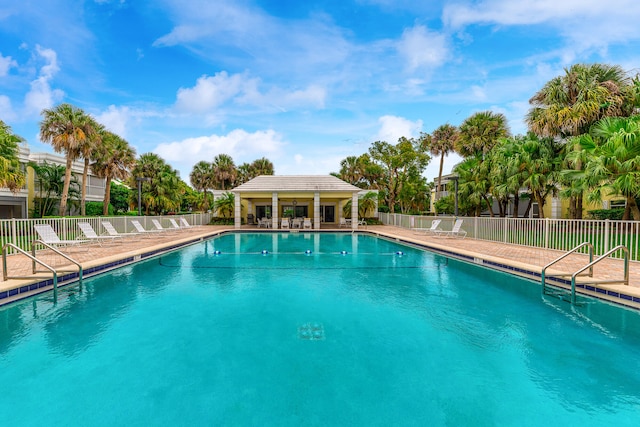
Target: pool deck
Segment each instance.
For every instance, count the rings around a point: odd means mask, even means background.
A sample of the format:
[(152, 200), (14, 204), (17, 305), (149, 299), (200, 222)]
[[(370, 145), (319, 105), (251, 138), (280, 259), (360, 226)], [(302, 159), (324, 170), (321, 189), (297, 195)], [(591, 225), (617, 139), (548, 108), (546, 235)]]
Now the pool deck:
[[(368, 226), (360, 231), (423, 247), (452, 258), (517, 275), (539, 282), (542, 267), (563, 254), (563, 252), (471, 239), (458, 239), (429, 236), (394, 226)], [(156, 233), (142, 237), (129, 237), (101, 246), (94, 243), (69, 248), (63, 251), (82, 264), (86, 277), (103, 272), (206, 239), (226, 231), (235, 231), (231, 226), (201, 226), (173, 233)], [(640, 310), (640, 263), (631, 262), (629, 268), (629, 285), (617, 284), (600, 284), (596, 286), (585, 284), (590, 280), (620, 280), (623, 275), (623, 261), (615, 259), (606, 259), (595, 266), (593, 279), (581, 276), (579, 292)], [(32, 263), (26, 256), (15, 254), (7, 257), (7, 268), (9, 276), (25, 276), (29, 278), (11, 279), (0, 282), (0, 305), (52, 289), (51, 272), (32, 274)], [(77, 268), (49, 250), (38, 251), (38, 259), (57, 269), (66, 271), (59, 274), (59, 287), (77, 281)], [(547, 276), (564, 273), (569, 275), (587, 264), (587, 255), (572, 254), (548, 271)], [(549, 280), (555, 286), (566, 287), (570, 276), (557, 280)], [(272, 230), (257, 229), (253, 227), (243, 227), (240, 231), (272, 232)], [(322, 231), (351, 232), (351, 230), (322, 227)]]

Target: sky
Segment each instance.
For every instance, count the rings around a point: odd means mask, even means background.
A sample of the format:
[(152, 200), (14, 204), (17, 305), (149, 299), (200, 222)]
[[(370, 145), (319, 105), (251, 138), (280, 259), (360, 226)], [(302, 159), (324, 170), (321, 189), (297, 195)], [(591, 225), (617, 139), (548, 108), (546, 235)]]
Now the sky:
[[(640, 71), (640, 3), (636, 0), (323, 0), (0, 0), (0, 118), (25, 140), (32, 151), (53, 151), (38, 138), (42, 110), (67, 102), (81, 108), (134, 147), (138, 155), (154, 151), (167, 161), (187, 183), (193, 165), (201, 160), (212, 161), (217, 154), (230, 154), (238, 165), (263, 157), (272, 160), (277, 175), (326, 174), (339, 171), (342, 158), (365, 153), (374, 141), (396, 143), (399, 137), (416, 138), (445, 124), (459, 125), (473, 113), (488, 110), (506, 115), (512, 134), (526, 133), (524, 118), (530, 106), (527, 100), (546, 83), (574, 63), (600, 62), (619, 65), (633, 76)], [(424, 175), (430, 180), (438, 175), (439, 158), (432, 159)], [(448, 173), (461, 158), (452, 153), (445, 160), (444, 173)]]

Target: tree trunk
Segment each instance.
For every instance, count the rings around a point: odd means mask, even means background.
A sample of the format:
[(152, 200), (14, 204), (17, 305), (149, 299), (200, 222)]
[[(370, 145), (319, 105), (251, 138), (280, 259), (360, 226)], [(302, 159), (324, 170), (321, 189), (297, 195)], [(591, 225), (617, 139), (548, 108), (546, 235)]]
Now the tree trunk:
[(532, 208), (533, 198), (531, 197), (530, 196), (529, 201), (527, 207), (523, 216), (524, 218), (528, 218), (530, 214), (531, 206)]
[(87, 182), (88, 178), (89, 160), (90, 159), (86, 158), (84, 160), (84, 165), (82, 183), (81, 207), (81, 216), (86, 216), (86, 209), (85, 204), (86, 204)]
[(513, 210), (513, 218), (518, 218), (519, 216), (519, 196), (516, 191), (516, 194), (514, 195)]
[[(443, 168), (444, 160), (444, 151), (441, 156), (441, 158), (439, 168), (439, 172), (437, 184), (436, 193), (436, 201), (440, 199), (441, 185), (441, 180)], [(436, 213), (437, 215), (437, 210)]]
[(67, 156), (66, 163), (65, 178), (63, 186), (63, 191), (61, 197), (59, 209), (59, 215), (63, 217), (66, 215), (66, 211), (68, 196), (70, 185), (71, 175), (72, 169), (72, 160), (70, 156)]
[(544, 205), (544, 199), (541, 195), (536, 193), (535, 196), (536, 202), (538, 203), (539, 209), (539, 218), (545, 218), (544, 213), (544, 209), (543, 211)]
[(625, 217), (627, 217), (622, 219), (629, 219), (629, 215), (627, 212), (628, 209), (634, 221), (640, 221), (640, 209), (639, 209), (634, 196), (630, 195), (626, 197), (627, 201), (625, 211)]
[(576, 197), (576, 214), (575, 219), (582, 219), (583, 215), (583, 196), (581, 195)]
[(110, 189), (111, 177), (107, 176), (106, 180), (106, 184), (105, 193), (103, 201), (103, 215), (106, 216), (108, 215), (108, 208), (110, 201)]

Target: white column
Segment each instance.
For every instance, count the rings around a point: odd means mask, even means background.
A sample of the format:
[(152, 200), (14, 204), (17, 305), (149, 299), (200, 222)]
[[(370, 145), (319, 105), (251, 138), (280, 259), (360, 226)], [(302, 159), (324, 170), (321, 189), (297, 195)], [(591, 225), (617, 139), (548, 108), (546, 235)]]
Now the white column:
[(273, 191), (272, 196), (272, 228), (277, 230), (278, 226), (278, 193)]
[(358, 214), (358, 193), (353, 193), (352, 198), (351, 213), (351, 217), (352, 229), (355, 230), (358, 228), (358, 223), (359, 219)]
[(238, 230), (241, 226), (241, 200), (240, 193), (233, 193), (234, 195), (235, 206), (234, 215), (234, 227)]
[(315, 191), (314, 196), (314, 229), (320, 229), (320, 193)]

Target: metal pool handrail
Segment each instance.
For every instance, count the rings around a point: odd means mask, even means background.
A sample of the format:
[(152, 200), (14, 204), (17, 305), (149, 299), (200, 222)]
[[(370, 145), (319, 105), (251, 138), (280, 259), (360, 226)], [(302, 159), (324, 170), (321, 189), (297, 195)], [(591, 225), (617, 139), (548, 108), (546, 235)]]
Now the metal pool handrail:
[(555, 264), (585, 246), (588, 246), (589, 250), (589, 276), (592, 277), (593, 275), (593, 269), (591, 264), (593, 261), (593, 255), (594, 249), (593, 245), (589, 242), (584, 242), (569, 251), (549, 263), (542, 268), (541, 275), (542, 293), (545, 294), (546, 286), (546, 275), (545, 275), (547, 268)]
[[(574, 273), (571, 278), (571, 296), (572, 304), (575, 304), (576, 300), (575, 291), (575, 284), (577, 276), (588, 268), (592, 270), (593, 266), (603, 259), (607, 258), (611, 254), (620, 250), (623, 250), (624, 256), (624, 276), (623, 280), (602, 280), (590, 282), (594, 284), (613, 283), (623, 283), (628, 286), (629, 280), (629, 250), (623, 245), (618, 245), (579, 270)], [(592, 277), (591, 273), (590, 277)]]

